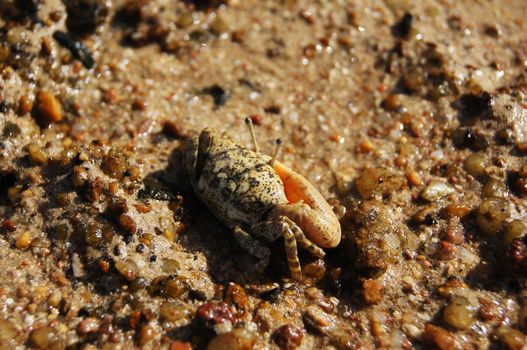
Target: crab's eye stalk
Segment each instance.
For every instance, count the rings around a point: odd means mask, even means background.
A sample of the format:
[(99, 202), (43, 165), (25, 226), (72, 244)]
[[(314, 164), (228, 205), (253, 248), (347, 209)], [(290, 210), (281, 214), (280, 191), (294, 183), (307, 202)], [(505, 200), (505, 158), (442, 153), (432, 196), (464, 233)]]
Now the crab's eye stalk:
[(273, 153), (273, 155), (270, 161), (269, 160), (269, 165), (274, 166), (274, 164), (278, 156), (282, 146), (282, 140), (279, 138), (277, 138), (275, 142), (276, 144), (275, 149)]
[(246, 117), (248, 118), (245, 118), (245, 122), (249, 129), (253, 143), (254, 148), (256, 152), (259, 152), (259, 149), (253, 125), (252, 119), (250, 117)]

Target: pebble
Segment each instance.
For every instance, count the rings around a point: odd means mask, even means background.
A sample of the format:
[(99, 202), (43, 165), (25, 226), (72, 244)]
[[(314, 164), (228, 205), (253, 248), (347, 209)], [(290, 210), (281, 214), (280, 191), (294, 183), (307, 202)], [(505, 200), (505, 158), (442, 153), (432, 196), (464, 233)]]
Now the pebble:
[(169, 350), (192, 350), (192, 346), (191, 343), (186, 342), (174, 341), (170, 344)]
[(17, 238), (15, 245), (17, 249), (25, 249), (29, 247), (32, 241), (31, 236), (31, 234), (27, 231), (23, 233)]
[(83, 320), (78, 324), (77, 331), (80, 335), (85, 335), (91, 333), (96, 333), (99, 329), (99, 322), (96, 318), (88, 317)]
[(15, 222), (11, 220), (7, 219), (4, 219), (2, 222), (2, 227), (8, 231), (10, 232), (14, 232), (16, 230), (17, 226)]
[(431, 324), (427, 324), (425, 327), (424, 338), (429, 345), (437, 347), (437, 349), (442, 350), (455, 350), (455, 341), (453, 335), (448, 331), (438, 326), (435, 326)]
[(319, 334), (326, 335), (330, 334), (335, 327), (335, 322), (334, 318), (316, 306), (312, 305), (307, 307), (307, 309), (303, 316), (304, 323), (306, 327)]
[(456, 329), (463, 330), (469, 328), (475, 320), (474, 319), (474, 309), (467, 298), (460, 296), (458, 296), (453, 298), (443, 311), (443, 319), (446, 324)]
[(422, 191), (421, 196), (425, 201), (433, 202), (438, 200), (454, 192), (453, 188), (446, 184), (441, 182), (432, 182)]
[(374, 279), (368, 279), (363, 282), (363, 297), (366, 304), (371, 305), (376, 304), (381, 301), (384, 293), (384, 289), (382, 285), (378, 281)]
[(60, 102), (50, 93), (45, 91), (39, 91), (36, 96), (36, 114), (39, 119), (38, 121), (42, 124), (45, 125), (59, 122), (63, 119)]
[(32, 163), (36, 165), (43, 165), (47, 164), (48, 160), (48, 157), (44, 152), (37, 144), (33, 143), (29, 143), (27, 147), (28, 147), (28, 151), (29, 157)]
[(237, 328), (230, 332), (224, 333), (219, 335), (215, 337), (209, 342), (207, 346), (207, 350), (248, 350), (252, 349), (256, 339), (255, 335), (243, 329)]
[(291, 350), (296, 349), (301, 344), (303, 337), (303, 331), (296, 327), (291, 324), (287, 324), (280, 327), (273, 332), (272, 338), (275, 343), (282, 349)]
[(214, 303), (210, 301), (201, 305), (197, 310), (197, 316), (206, 323), (210, 325), (214, 325), (222, 323), (229, 322), (234, 323), (236, 318), (231, 310), (227, 304), (222, 302), (220, 303)]
[(524, 350), (527, 343), (527, 337), (523, 333), (518, 330), (511, 328), (506, 327), (502, 327), (495, 333), (499, 334), (499, 338), (501, 342), (507, 349), (512, 350)]
[(55, 332), (53, 328), (48, 326), (44, 326), (33, 330), (29, 335), (29, 344), (35, 348), (40, 349), (48, 349), (52, 343), (55, 337)]
[(156, 332), (155, 331), (151, 326), (147, 325), (143, 325), (141, 328), (139, 336), (139, 343), (141, 347), (142, 347), (156, 336)]

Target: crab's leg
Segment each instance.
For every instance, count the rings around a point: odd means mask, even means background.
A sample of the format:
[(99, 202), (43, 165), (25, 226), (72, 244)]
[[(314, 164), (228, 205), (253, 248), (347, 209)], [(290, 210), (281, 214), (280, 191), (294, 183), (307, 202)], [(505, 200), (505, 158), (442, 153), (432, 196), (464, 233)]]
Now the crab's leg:
[(289, 228), (292, 232), (296, 241), (296, 243), (308, 251), (313, 255), (319, 258), (323, 258), (325, 256), (325, 252), (315, 244), (308, 239), (298, 225), (287, 217), (281, 217), (281, 219)]
[(241, 228), (237, 226), (234, 230), (234, 237), (237, 242), (243, 250), (256, 257), (260, 259), (264, 259), (265, 257), (270, 255), (270, 251), (268, 247), (264, 246), (260, 241), (252, 236)]
[(302, 278), (301, 266), (298, 257), (297, 242), (295, 233), (296, 229), (301, 230), (292, 222), (290, 222), (294, 225), (290, 225), (283, 217), (273, 217), (272, 219), (257, 224), (252, 227), (251, 230), (254, 234), (270, 242), (274, 241), (281, 236), (284, 238), (284, 245), (290, 271), (293, 278), (300, 281)]
[(184, 164), (186, 168), (189, 179), (193, 188), (196, 189), (197, 187), (198, 175), (196, 172), (196, 167), (197, 163), (198, 155), (199, 142), (197, 137), (194, 137), (186, 141), (183, 155), (184, 153)]
[(288, 264), (292, 277), (296, 280), (302, 280), (302, 275), (301, 266), (298, 257), (298, 252), (296, 239), (294, 234), (292, 230), (287, 223), (284, 222), (282, 226), (282, 233), (284, 237), (285, 250), (287, 256)]
[(234, 236), (237, 242), (243, 250), (254, 256), (258, 258), (259, 260), (255, 265), (248, 270), (244, 272), (242, 277), (244, 281), (251, 280), (255, 277), (259, 276), (265, 269), (269, 265), (269, 261), (271, 253), (268, 247), (264, 245), (257, 239), (252, 236), (241, 228), (239, 227), (235, 227), (234, 232)]

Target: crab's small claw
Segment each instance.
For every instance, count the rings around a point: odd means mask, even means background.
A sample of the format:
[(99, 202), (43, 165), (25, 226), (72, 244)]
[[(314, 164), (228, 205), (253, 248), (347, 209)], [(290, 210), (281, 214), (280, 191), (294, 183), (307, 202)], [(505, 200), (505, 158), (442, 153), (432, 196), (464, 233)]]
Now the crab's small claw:
[(274, 162), (274, 168), (283, 182), (286, 196), (290, 204), (281, 206), (277, 209), (281, 212), (275, 214), (286, 216), (298, 225), (305, 233), (308, 239), (317, 245), (323, 248), (334, 248), (340, 243), (341, 237), (341, 227), (338, 219), (330, 206), (324, 198), (318, 191), (306, 178), (287, 167), (278, 161)]

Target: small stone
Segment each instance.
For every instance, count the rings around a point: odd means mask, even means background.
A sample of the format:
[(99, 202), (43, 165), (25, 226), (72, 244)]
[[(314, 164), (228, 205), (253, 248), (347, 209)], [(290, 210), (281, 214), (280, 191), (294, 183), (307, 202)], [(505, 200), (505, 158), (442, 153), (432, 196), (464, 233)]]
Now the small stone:
[(409, 183), (413, 186), (419, 186), (422, 184), (422, 180), (418, 172), (411, 170), (413, 171), (409, 171), (406, 173), (406, 177)]
[(447, 261), (451, 260), (456, 256), (458, 249), (453, 243), (444, 240), (439, 243), (439, 244), (437, 252), (437, 255), (440, 260)]
[(231, 310), (226, 303), (214, 303), (209, 301), (201, 305), (197, 310), (197, 316), (206, 323), (210, 325), (221, 324), (219, 323), (229, 322), (233, 323), (235, 321), (235, 317)]
[(303, 320), (306, 327), (315, 332), (322, 335), (326, 335), (330, 334), (335, 327), (335, 319), (331, 316), (316, 306), (312, 305), (307, 308), (307, 309), (303, 316)]
[(369, 279), (363, 282), (363, 297), (365, 302), (370, 305), (376, 304), (381, 301), (383, 296), (384, 290), (383, 286), (375, 279)]
[(453, 188), (446, 184), (441, 182), (434, 182), (430, 184), (422, 191), (421, 196), (425, 201), (433, 202), (438, 200), (454, 192)]
[(395, 111), (399, 110), (401, 106), (400, 103), (398, 95), (390, 95), (384, 99), (381, 104), (381, 105), (385, 110), (390, 111)]
[(2, 227), (8, 231), (10, 232), (14, 232), (16, 230), (17, 226), (15, 222), (9, 219), (4, 219), (2, 222)]
[(48, 160), (48, 157), (44, 152), (37, 144), (33, 143), (29, 143), (27, 147), (28, 147), (28, 150), (29, 158), (33, 164), (38, 165), (43, 165), (47, 164)]
[(431, 324), (427, 324), (425, 327), (424, 338), (429, 345), (437, 347), (440, 350), (455, 350), (455, 342), (454, 338), (451, 333), (441, 327), (435, 326)]
[(62, 293), (58, 290), (56, 290), (52, 292), (48, 298), (48, 304), (53, 307), (55, 307), (59, 306), (59, 305), (62, 300)]
[(461, 330), (466, 329), (471, 326), (474, 321), (474, 309), (467, 298), (459, 296), (453, 298), (443, 311), (443, 319), (446, 324), (454, 328)]
[(192, 350), (192, 346), (191, 343), (186, 342), (174, 341), (170, 344), (170, 346), (169, 350)]
[(496, 332), (499, 334), (499, 338), (501, 342), (507, 349), (512, 350), (524, 350), (527, 343), (527, 337), (523, 333), (518, 330), (506, 327), (502, 327)]
[(31, 234), (27, 231), (23, 233), (17, 238), (15, 245), (17, 249), (25, 249), (29, 247), (32, 241)]
[(55, 338), (55, 332), (53, 328), (48, 326), (44, 326), (33, 330), (29, 335), (29, 342), (32, 347), (39, 349), (48, 349), (52, 343)]
[(32, 110), (33, 106), (33, 104), (26, 95), (22, 95), (19, 99), (18, 104), (18, 114), (20, 115), (24, 115), (28, 113)]
[(97, 319), (90, 317), (83, 319), (78, 325), (77, 328), (77, 332), (81, 335), (85, 335), (91, 333), (96, 333), (99, 329), (99, 322)]
[(215, 20), (211, 23), (210, 28), (211, 32), (215, 34), (216, 35), (221, 35), (228, 32), (229, 28), (228, 24), (221, 16), (217, 16)]
[(38, 117), (41, 124), (46, 125), (52, 123), (60, 122), (62, 119), (62, 115), (61, 106), (58, 100), (51, 93), (44, 91), (39, 91), (36, 96), (36, 113)]
[(249, 300), (244, 288), (239, 285), (234, 283), (230, 283), (227, 288), (225, 295), (225, 300), (224, 298), (225, 303), (232, 305), (238, 310), (240, 315), (244, 314), (248, 307)]
[(2, 319), (0, 319), (0, 344), (2, 344), (2, 341), (9, 341), (14, 340), (19, 337), (19, 332), (14, 324), (10, 321)]
[(135, 222), (130, 216), (125, 214), (121, 214), (118, 218), (118, 222), (121, 227), (131, 234), (135, 234), (137, 230), (137, 226)]
[(303, 337), (303, 331), (300, 329), (295, 327), (291, 324), (287, 324), (280, 327), (273, 332), (272, 338), (275, 343), (282, 349), (291, 350), (295, 349), (301, 344)]
[(189, 311), (187, 306), (181, 303), (173, 302), (164, 302), (160, 308), (160, 317), (163, 321), (174, 322), (185, 318), (189, 316)]
[(141, 347), (142, 347), (156, 336), (156, 332), (155, 331), (151, 326), (147, 325), (143, 325), (141, 328), (139, 336), (139, 343)]
[(256, 338), (253, 334), (245, 330), (240, 328), (236, 328), (230, 332), (223, 333), (215, 337), (209, 342), (207, 346), (207, 350), (252, 350), (255, 342)]

